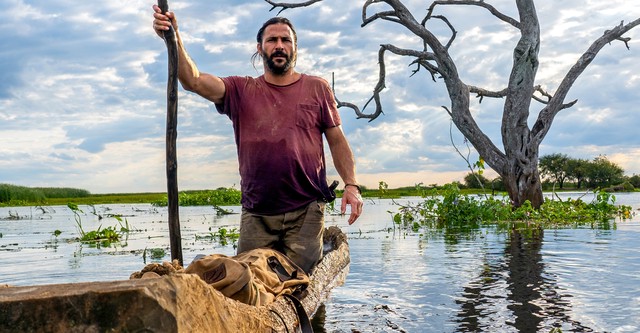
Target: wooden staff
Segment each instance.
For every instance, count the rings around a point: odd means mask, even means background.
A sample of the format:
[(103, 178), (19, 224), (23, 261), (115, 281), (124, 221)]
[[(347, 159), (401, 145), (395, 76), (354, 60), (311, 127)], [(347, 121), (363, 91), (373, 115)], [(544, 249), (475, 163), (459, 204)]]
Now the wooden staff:
[[(168, 206), (169, 232), (170, 238), (171, 260), (177, 259), (182, 266), (183, 260), (181, 241), (181, 235), (179, 217), (179, 204), (177, 178), (177, 166), (176, 149), (177, 127), (178, 84), (178, 55), (176, 33), (172, 26), (170, 29), (164, 32), (164, 39), (168, 52), (168, 73), (167, 96), (167, 116), (166, 139), (166, 162)], [(158, 5), (164, 13), (168, 12), (168, 0), (158, 0)]]

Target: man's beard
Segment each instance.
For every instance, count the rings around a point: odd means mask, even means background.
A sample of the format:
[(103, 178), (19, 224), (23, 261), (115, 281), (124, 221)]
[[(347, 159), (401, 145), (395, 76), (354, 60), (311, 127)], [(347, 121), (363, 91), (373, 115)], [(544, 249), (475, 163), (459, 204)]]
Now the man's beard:
[[(264, 60), (265, 60), (268, 68), (273, 74), (278, 75), (282, 75), (288, 71), (292, 66), (292, 58), (288, 55), (283, 52), (279, 51), (274, 52), (270, 58), (264, 50), (262, 54)], [(285, 58), (285, 62), (281, 65), (276, 64), (273, 59), (275, 57), (281, 57)]]

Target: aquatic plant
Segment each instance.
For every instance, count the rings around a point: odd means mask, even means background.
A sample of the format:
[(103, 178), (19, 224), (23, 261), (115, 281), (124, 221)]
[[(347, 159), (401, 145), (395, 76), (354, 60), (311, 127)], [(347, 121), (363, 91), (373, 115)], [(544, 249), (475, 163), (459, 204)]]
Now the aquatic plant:
[(395, 225), (416, 232), (422, 227), (433, 229), (478, 230), (482, 225), (493, 225), (502, 223), (525, 222), (538, 226), (547, 227), (570, 226), (577, 225), (606, 226), (606, 222), (617, 217), (624, 220), (629, 218), (634, 214), (630, 206), (622, 205), (615, 205), (615, 196), (604, 191), (596, 192), (593, 202), (585, 202), (581, 198), (561, 200), (559, 198), (546, 200), (539, 209), (534, 209), (530, 202), (526, 201), (518, 208), (513, 209), (508, 197), (482, 196), (461, 194), (459, 188), (454, 184), (449, 184), (441, 189), (433, 189), (423, 202), (415, 204), (396, 204), (400, 207), (397, 212), (390, 212)]
[[(114, 226), (109, 226), (103, 229), (101, 224), (96, 231), (94, 230), (86, 232), (82, 225), (82, 219), (79, 213), (85, 213), (74, 203), (68, 203), (67, 205), (72, 211), (74, 215), (74, 219), (76, 223), (76, 227), (80, 236), (79, 240), (82, 242), (98, 242), (104, 246), (108, 246), (113, 242), (119, 242), (123, 234), (127, 234), (133, 230), (126, 219), (123, 220), (121, 216), (117, 215), (108, 215), (117, 220), (120, 228), (118, 229)], [(93, 208), (93, 214), (97, 216), (100, 221), (103, 217), (101, 215), (97, 214), (94, 206), (89, 206)]]
[(146, 265), (147, 259), (147, 253), (149, 257), (149, 258), (153, 260), (158, 260), (163, 259), (166, 255), (166, 250), (162, 248), (153, 248), (149, 249), (145, 248), (142, 254), (143, 260), (143, 261)]
[(216, 242), (222, 246), (227, 246), (230, 242), (234, 248), (237, 248), (237, 242), (240, 236), (239, 231), (235, 228), (229, 229), (222, 227), (217, 230), (218, 231), (208, 233), (208, 234), (201, 236), (196, 234), (196, 240), (207, 240)]

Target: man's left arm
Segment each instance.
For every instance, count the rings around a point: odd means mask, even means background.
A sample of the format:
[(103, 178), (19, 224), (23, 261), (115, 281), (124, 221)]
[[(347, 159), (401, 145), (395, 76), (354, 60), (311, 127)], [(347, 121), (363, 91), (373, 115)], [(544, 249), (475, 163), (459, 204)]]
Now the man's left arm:
[(336, 126), (327, 129), (325, 133), (332, 157), (334, 165), (338, 173), (345, 184), (344, 191), (341, 202), (341, 212), (343, 215), (346, 211), (346, 206), (350, 205), (351, 209), (351, 213), (349, 217), (348, 223), (353, 224), (362, 212), (363, 202), (356, 178), (355, 158), (343, 132), (340, 126)]

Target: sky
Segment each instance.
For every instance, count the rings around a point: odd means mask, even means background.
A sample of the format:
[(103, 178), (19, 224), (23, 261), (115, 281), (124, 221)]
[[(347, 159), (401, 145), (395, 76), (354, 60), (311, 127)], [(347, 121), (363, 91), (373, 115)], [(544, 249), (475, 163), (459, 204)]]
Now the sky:
[[(99, 193), (166, 192), (165, 149), (167, 58), (165, 43), (152, 30), (152, 1), (120, 0), (100, 2), (68, 0), (0, 0), (4, 14), (0, 24), (0, 157), (0, 183), (38, 187), (75, 187)], [(469, 171), (466, 161), (454, 150), (454, 145), (474, 163), (479, 156), (467, 146), (442, 106), (451, 105), (443, 83), (421, 71), (412, 76), (411, 58), (389, 55), (387, 59), (387, 85), (382, 95), (384, 114), (372, 122), (357, 118), (351, 109), (340, 108), (343, 129), (355, 153), (359, 183), (375, 189), (382, 180), (392, 188), (419, 184), (442, 184), (461, 180)], [(559, 113), (540, 148), (540, 156), (561, 152), (573, 158), (593, 159), (601, 154), (624, 169), (627, 175), (640, 174), (640, 70), (640, 26), (625, 35), (631, 38), (630, 51), (619, 41), (606, 46), (573, 86), (565, 102), (577, 99), (576, 105)], [(293, 20), (299, 37), (297, 70), (333, 81), (337, 98), (363, 106), (371, 95), (378, 77), (377, 56), (379, 45), (389, 43), (401, 47), (421, 49), (420, 41), (402, 26), (381, 20), (361, 28), (362, 1), (326, 0), (311, 7), (287, 10), (280, 14)], [(201, 71), (218, 75), (262, 75), (262, 64), (251, 65), (257, 31), (264, 21), (278, 13), (262, 0), (219, 0), (215, 1), (169, 1), (170, 9), (177, 14), (180, 32), (187, 49)], [(561, 0), (536, 2), (541, 28), (540, 64), (536, 81), (552, 93), (577, 58), (606, 30), (640, 17), (640, 7), (627, 0)], [(237, 156), (230, 119), (217, 113), (212, 104), (180, 87), (177, 149), (179, 190), (239, 187)], [(437, 7), (436, 14), (446, 15), (458, 32), (450, 51), (465, 83), (499, 91), (506, 86), (519, 33), (478, 6)], [(482, 130), (501, 148), (500, 123), (504, 99), (484, 99), (481, 104), (472, 96), (472, 111)], [(514, 0), (485, 0), (507, 15), (518, 18)], [(404, 0), (419, 21), (432, 1)], [(435, 23), (430, 27), (443, 41), (448, 38), (448, 30)], [(529, 121), (530, 127), (542, 105), (533, 102)], [(328, 152), (329, 180), (338, 178)], [(386, 11), (384, 3), (373, 8)]]

